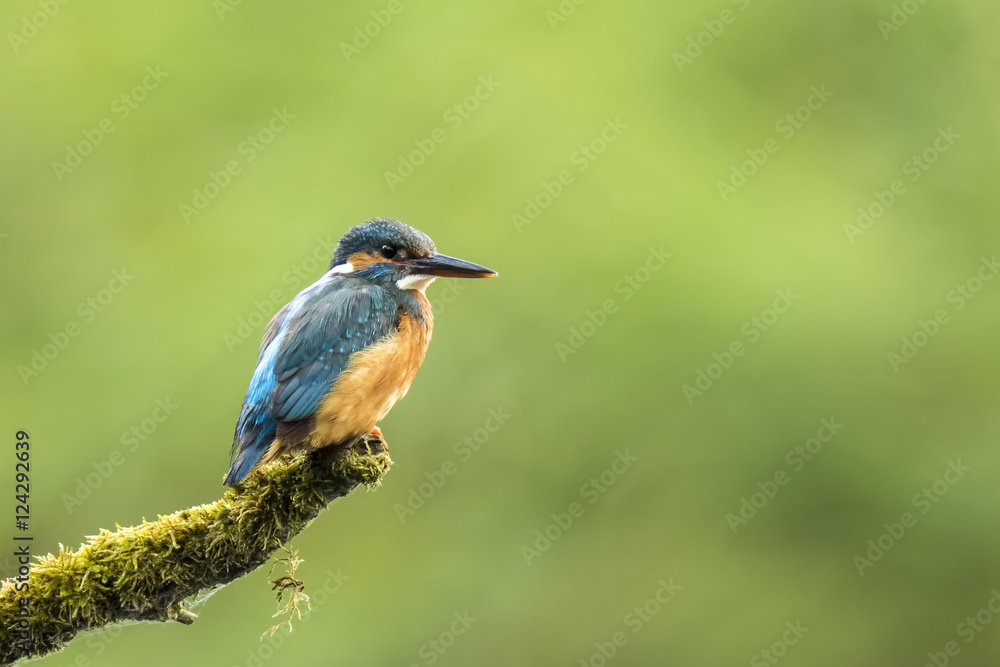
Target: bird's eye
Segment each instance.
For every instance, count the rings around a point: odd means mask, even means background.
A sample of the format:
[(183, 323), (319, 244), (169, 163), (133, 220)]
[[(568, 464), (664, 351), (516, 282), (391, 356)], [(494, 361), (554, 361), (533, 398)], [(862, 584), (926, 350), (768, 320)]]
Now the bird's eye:
[(391, 259), (395, 256), (397, 251), (396, 248), (390, 245), (383, 245), (380, 250), (382, 256), (387, 259)]

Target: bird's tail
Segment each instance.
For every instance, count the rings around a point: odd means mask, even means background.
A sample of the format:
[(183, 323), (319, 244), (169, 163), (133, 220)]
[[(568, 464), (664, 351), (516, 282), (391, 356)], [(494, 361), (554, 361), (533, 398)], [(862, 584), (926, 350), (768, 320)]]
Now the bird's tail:
[(267, 410), (257, 406), (244, 405), (235, 433), (233, 447), (233, 460), (225, 481), (225, 485), (232, 486), (243, 480), (251, 471), (268, 449), (274, 440), (277, 428), (277, 421), (269, 414)]

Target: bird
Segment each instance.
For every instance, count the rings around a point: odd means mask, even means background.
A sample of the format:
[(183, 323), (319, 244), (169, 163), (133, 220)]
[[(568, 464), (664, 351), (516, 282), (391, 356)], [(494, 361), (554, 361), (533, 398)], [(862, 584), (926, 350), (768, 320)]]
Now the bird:
[(433, 330), (433, 312), (424, 291), (437, 277), (490, 278), (498, 276), (491, 268), (439, 253), (429, 235), (391, 218), (375, 218), (350, 228), (336, 244), (328, 271), (279, 310), (265, 329), (256, 365), (236, 425), (226, 486), (236, 486), (255, 470), (283, 454), (346, 443), (372, 433), (388, 448), (378, 423), (407, 392), (424, 359)]

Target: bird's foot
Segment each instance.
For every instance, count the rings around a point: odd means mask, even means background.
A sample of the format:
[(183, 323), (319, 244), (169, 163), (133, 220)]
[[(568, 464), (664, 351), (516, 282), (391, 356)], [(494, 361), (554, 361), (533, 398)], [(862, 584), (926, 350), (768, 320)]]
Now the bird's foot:
[(389, 446), (385, 439), (381, 430), (378, 426), (375, 426), (372, 431), (372, 434), (376, 436), (379, 440), (387, 452), (389, 450)]

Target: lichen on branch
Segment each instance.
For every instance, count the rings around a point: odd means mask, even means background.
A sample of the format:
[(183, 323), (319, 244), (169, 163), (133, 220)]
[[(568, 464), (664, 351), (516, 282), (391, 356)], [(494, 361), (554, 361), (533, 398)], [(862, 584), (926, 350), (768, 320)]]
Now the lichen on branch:
[(194, 507), (115, 531), (102, 530), (74, 551), (61, 545), (58, 553), (41, 556), (29, 572), (31, 638), (24, 645), (16, 633), (21, 593), (16, 591), (14, 578), (0, 583), (0, 666), (61, 650), (77, 633), (123, 622), (169, 620), (189, 624), (197, 617), (185, 608), (185, 599), (228, 583), (258, 568), (332, 502), (360, 485), (376, 488), (392, 463), (380, 440), (373, 436), (342, 447), (331, 447), (274, 461), (212, 503)]

